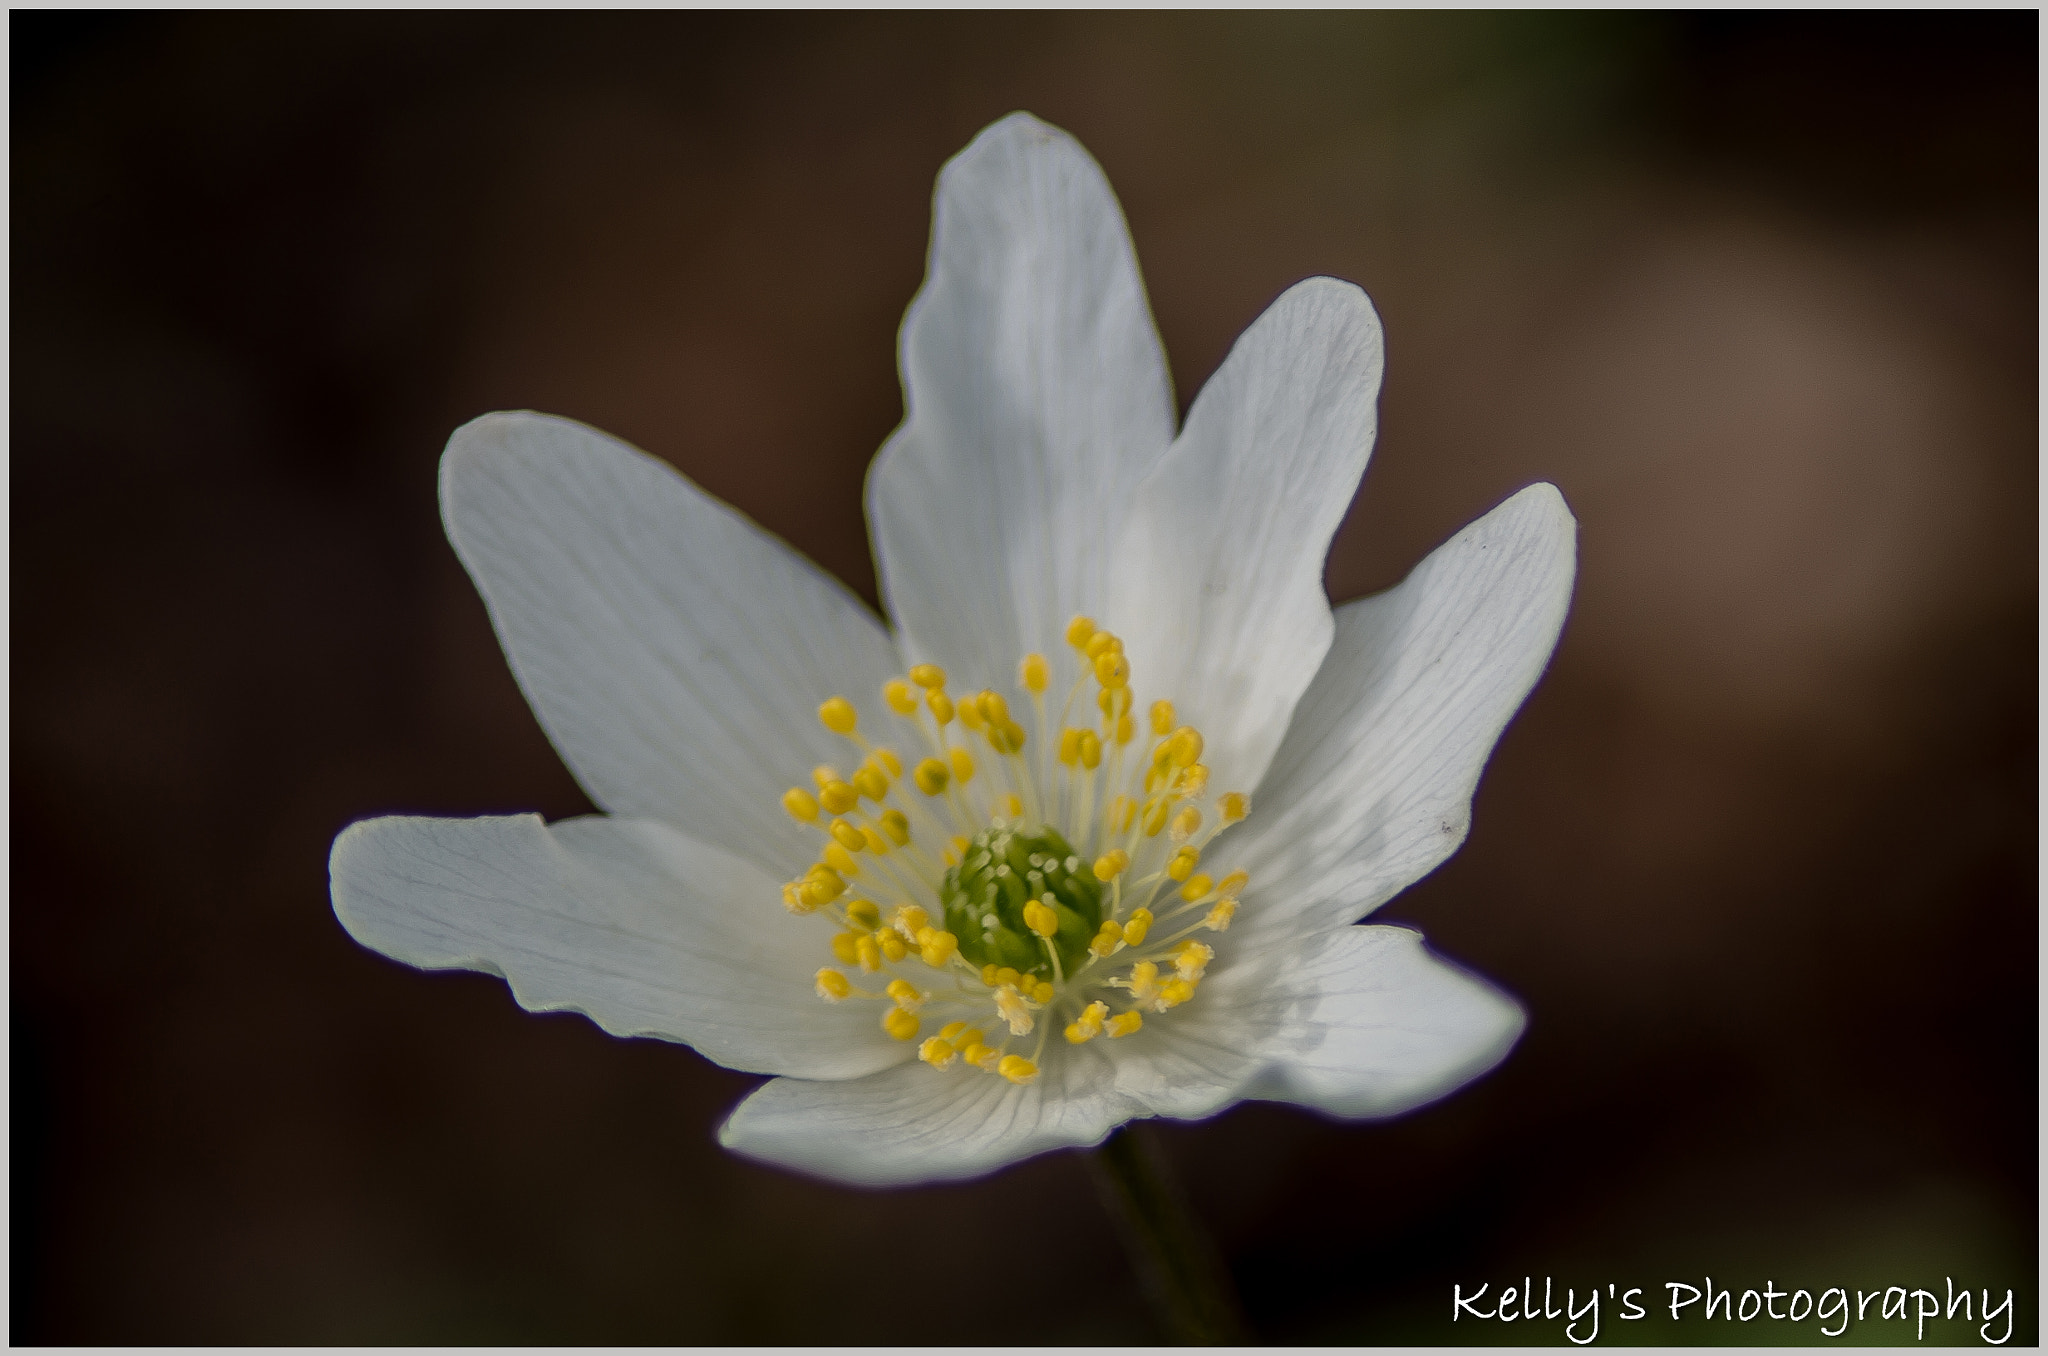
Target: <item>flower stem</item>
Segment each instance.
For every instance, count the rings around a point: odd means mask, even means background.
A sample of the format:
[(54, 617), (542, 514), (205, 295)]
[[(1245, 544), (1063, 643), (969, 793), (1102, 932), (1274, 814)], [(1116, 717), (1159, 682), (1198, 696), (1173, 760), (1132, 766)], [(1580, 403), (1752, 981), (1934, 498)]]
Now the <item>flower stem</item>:
[(1248, 1340), (1230, 1278), (1211, 1240), (1193, 1216), (1148, 1127), (1128, 1123), (1088, 1157), (1101, 1196), (1118, 1227), (1166, 1335), (1183, 1345), (1240, 1345)]

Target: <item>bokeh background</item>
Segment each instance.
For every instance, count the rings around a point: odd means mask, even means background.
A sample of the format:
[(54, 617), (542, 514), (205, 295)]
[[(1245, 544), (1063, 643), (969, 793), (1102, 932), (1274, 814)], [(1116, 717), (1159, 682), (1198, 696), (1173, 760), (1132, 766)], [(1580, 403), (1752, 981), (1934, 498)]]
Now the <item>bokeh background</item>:
[[(14, 15), (12, 42), (11, 1318), (16, 1342), (1146, 1342), (1156, 1335), (1078, 1157), (1053, 1154), (974, 1184), (870, 1196), (726, 1157), (712, 1130), (753, 1082), (675, 1045), (611, 1040), (577, 1016), (525, 1016), (495, 979), (413, 973), (353, 946), (326, 901), (328, 842), (363, 815), (588, 809), (522, 702), (436, 516), (435, 465), (448, 431), (483, 410), (527, 406), (581, 418), (656, 452), (874, 598), (858, 490), (867, 461), (900, 416), (894, 330), (921, 276), (933, 175), (981, 126), (1019, 106), (1072, 130), (1102, 162), (1124, 202), (1184, 408), (1243, 327), (1290, 282), (1324, 272), (1364, 284), (1384, 316), (1389, 354), (1379, 449), (1327, 569), (1335, 600), (1390, 586), (1432, 546), (1530, 480), (1557, 482), (1582, 523), (1579, 591), (1555, 664), (1497, 750), (1463, 852), (1384, 911), (1523, 997), (1532, 1024), (1509, 1063), (1458, 1097), (1391, 1124), (1345, 1125), (1266, 1105), (1160, 1133), (1227, 1256), (1256, 1333), (1274, 1342), (1558, 1340), (1562, 1325), (1450, 1326), (1451, 1282), (1696, 1283), (2016, 1287), (2021, 1341), (2037, 1332), (2036, 16), (1810, 16)], [(1602, 1339), (1812, 1339), (1814, 1325), (1618, 1326)]]

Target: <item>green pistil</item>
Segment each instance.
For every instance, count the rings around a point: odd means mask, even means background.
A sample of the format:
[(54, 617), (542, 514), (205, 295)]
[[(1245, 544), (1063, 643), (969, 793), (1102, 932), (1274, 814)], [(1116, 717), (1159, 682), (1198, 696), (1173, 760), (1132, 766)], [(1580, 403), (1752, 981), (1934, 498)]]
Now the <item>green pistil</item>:
[(1101, 921), (1101, 886), (1093, 877), (1091, 865), (1078, 857), (1063, 836), (1046, 826), (1029, 832), (1006, 828), (987, 828), (970, 842), (962, 862), (947, 872), (940, 892), (947, 927), (959, 940), (961, 955), (976, 965), (996, 964), (1049, 980), (1054, 974), (1044, 943), (1024, 923), (1023, 908), (1030, 899), (1049, 900), (1060, 923), (1052, 942), (1065, 973), (1071, 974), (1084, 957)]

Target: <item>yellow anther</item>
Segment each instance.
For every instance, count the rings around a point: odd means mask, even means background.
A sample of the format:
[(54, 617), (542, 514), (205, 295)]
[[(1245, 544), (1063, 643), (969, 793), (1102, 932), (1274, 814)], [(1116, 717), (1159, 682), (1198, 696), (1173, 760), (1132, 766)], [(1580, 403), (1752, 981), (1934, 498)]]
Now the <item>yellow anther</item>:
[(933, 690), (926, 694), (926, 703), (937, 724), (942, 727), (953, 719), (955, 712), (954, 704), (948, 695), (940, 690)]
[(908, 716), (915, 714), (917, 704), (917, 698), (910, 684), (898, 679), (884, 683), (883, 694), (887, 705), (899, 715)]
[(1043, 1004), (1050, 1003), (1056, 994), (1055, 986), (1049, 981), (1039, 980), (1033, 991), (1032, 996), (1038, 1003)]
[(1155, 735), (1164, 736), (1174, 728), (1176, 713), (1172, 702), (1164, 699), (1153, 702), (1149, 712), (1151, 729)]
[(1219, 803), (1219, 815), (1226, 824), (1243, 820), (1249, 812), (1249, 800), (1244, 792), (1229, 792), (1221, 797)]
[(1061, 731), (1057, 751), (1059, 763), (1070, 768), (1079, 763), (1081, 743), (1084, 732), (1073, 728), (1066, 728)]
[(1133, 912), (1131, 917), (1123, 923), (1123, 940), (1127, 945), (1136, 946), (1144, 940), (1154, 919), (1150, 910), (1142, 907)]
[(1098, 1001), (1089, 1004), (1074, 1022), (1067, 1026), (1064, 1033), (1067, 1040), (1075, 1044), (1083, 1043), (1101, 1034), (1107, 1011), (1107, 1005)]
[(948, 1067), (958, 1058), (958, 1052), (952, 1044), (941, 1037), (934, 1036), (926, 1039), (920, 1044), (919, 1055), (921, 1060), (941, 1069)]
[(870, 762), (893, 781), (902, 777), (902, 763), (900, 757), (891, 749), (884, 747), (878, 747), (871, 750)]
[(1162, 1011), (1189, 1001), (1194, 996), (1195, 984), (1186, 978), (1172, 978), (1161, 985), (1154, 1004), (1156, 1010)]
[(992, 726), (1001, 726), (1009, 720), (1009, 712), (1006, 699), (999, 693), (985, 689), (976, 697), (975, 702), (982, 718)]
[(1199, 859), (1199, 852), (1191, 846), (1183, 846), (1175, 852), (1170, 859), (1166, 868), (1166, 874), (1177, 882), (1189, 880)]
[(1030, 1059), (1018, 1055), (1009, 1055), (1002, 1058), (996, 1071), (1003, 1077), (1014, 1084), (1022, 1085), (1033, 1081), (1038, 1075), (1039, 1069)]
[(1023, 726), (1012, 720), (1006, 720), (1000, 725), (1001, 741), (997, 740), (997, 727), (991, 723), (989, 734), (990, 743), (1001, 753), (1012, 754), (1019, 752), (1025, 745), (1027, 737)]
[(948, 844), (954, 855), (956, 861), (964, 858), (969, 842), (968, 838), (963, 835), (956, 835), (948, 840)]
[(968, 1063), (986, 1070), (993, 1070), (1000, 1056), (997, 1050), (984, 1044), (980, 1039), (969, 1042), (963, 1042), (961, 1048), (962, 1058)]
[(884, 1015), (881, 1022), (883, 1029), (892, 1037), (900, 1041), (909, 1041), (915, 1039), (919, 1033), (920, 1025), (919, 1019), (912, 1013), (900, 1007), (892, 1007)]
[(874, 827), (863, 827), (861, 831), (866, 850), (878, 855), (883, 855), (893, 850), (894, 844)]
[(914, 666), (909, 671), (908, 676), (911, 682), (922, 688), (929, 690), (937, 689), (943, 686), (946, 680), (945, 671), (937, 665), (926, 663)]
[(1065, 631), (1065, 640), (1069, 645), (1078, 649), (1084, 649), (1096, 633), (1095, 625), (1092, 619), (1077, 614), (1069, 623)]
[(812, 773), (815, 785), (822, 791), (827, 785), (844, 780), (833, 766), (822, 764), (815, 766)]
[(858, 875), (861, 869), (850, 852), (836, 842), (826, 844), (821, 855), (825, 863), (842, 877)]
[(1201, 763), (1195, 763), (1182, 770), (1177, 783), (1178, 793), (1185, 797), (1199, 796), (1206, 787), (1210, 773), (1208, 766)]
[(926, 996), (905, 980), (899, 978), (891, 981), (886, 987), (885, 992), (899, 1007), (909, 1011), (916, 1011), (926, 1001)]
[(1136, 803), (1129, 796), (1119, 795), (1112, 799), (1108, 807), (1107, 818), (1108, 825), (1112, 833), (1120, 835), (1128, 831), (1136, 810)]
[(859, 934), (849, 931), (836, 934), (832, 939), (831, 948), (836, 958), (843, 964), (857, 964), (859, 959), (857, 944), (860, 939)]
[(1033, 653), (1026, 656), (1020, 665), (1020, 679), (1022, 686), (1034, 693), (1043, 692), (1049, 684), (1049, 666), (1044, 655)]
[(907, 939), (916, 940), (920, 930), (926, 927), (929, 921), (929, 913), (916, 904), (901, 904), (890, 914), (890, 925)]
[(997, 983), (1002, 968), (992, 962), (983, 966), (980, 972), (980, 977), (985, 986), (994, 987)]
[(1129, 865), (1129, 855), (1121, 849), (1114, 849), (1099, 857), (1093, 864), (1092, 870), (1097, 880), (1106, 883), (1121, 874)]
[(879, 804), (887, 795), (889, 788), (888, 778), (882, 770), (872, 765), (864, 765), (853, 774), (851, 785), (860, 795)]
[(1016, 985), (1022, 976), (1014, 968), (1004, 966), (997, 969), (994, 982), (998, 985)]
[(1117, 689), (1102, 689), (1097, 696), (1097, 704), (1106, 721), (1112, 721), (1128, 713), (1132, 702), (1132, 694), (1129, 687)]
[(1187, 880), (1180, 892), (1182, 899), (1188, 902), (1193, 902), (1203, 898), (1210, 892), (1213, 883), (1209, 875), (1197, 874)]
[(1114, 953), (1123, 940), (1123, 926), (1114, 920), (1107, 920), (1090, 943), (1090, 951), (1098, 957), (1106, 958)]
[(957, 704), (956, 713), (961, 723), (969, 732), (978, 733), (983, 729), (984, 722), (978, 703), (977, 697), (970, 695)]
[(857, 962), (864, 972), (872, 973), (881, 967), (881, 949), (874, 936), (870, 934), (858, 936), (855, 943)]
[(1116, 717), (1115, 742), (1120, 746), (1127, 746), (1133, 741), (1135, 734), (1134, 724), (1129, 714), (1125, 713)]
[(852, 987), (846, 976), (839, 971), (828, 968), (821, 968), (815, 975), (815, 988), (819, 997), (828, 1001), (836, 1002), (846, 998), (852, 993)]
[(1174, 958), (1176, 970), (1182, 979), (1193, 981), (1199, 980), (1214, 957), (1214, 949), (1200, 942), (1190, 939), (1176, 952)]
[(880, 910), (876, 902), (863, 898), (855, 898), (846, 904), (846, 914), (850, 923), (860, 928), (872, 931), (880, 925)]
[(917, 764), (912, 775), (914, 783), (920, 791), (929, 796), (938, 796), (944, 792), (950, 779), (946, 765), (935, 758), (925, 758)]
[(807, 914), (814, 911), (814, 907), (804, 899), (801, 882), (789, 882), (782, 885), (782, 897), (785, 907), (793, 914)]
[(1101, 762), (1102, 746), (1100, 738), (1092, 731), (1082, 731), (1080, 741), (1080, 758), (1083, 768), (1092, 772)]
[[(959, 1042), (962, 1034), (968, 1030), (968, 1024), (963, 1021), (955, 1021), (942, 1026), (939, 1037), (950, 1042)], [(979, 1040), (981, 1033), (974, 1032), (974, 1038)]]
[(899, 846), (907, 845), (910, 840), (910, 831), (907, 816), (899, 810), (889, 808), (878, 818), (882, 830), (892, 842)]
[(843, 880), (834, 872), (828, 870), (820, 872), (815, 869), (797, 886), (801, 901), (810, 911), (822, 907), (838, 897), (846, 888)]
[(1169, 808), (1165, 799), (1159, 799), (1150, 803), (1146, 811), (1142, 826), (1145, 837), (1156, 837), (1164, 828), (1168, 818)]
[(995, 800), (993, 808), (995, 814), (1011, 821), (1019, 819), (1023, 813), (1022, 802), (1015, 793), (1006, 793)]
[(950, 750), (948, 755), (953, 775), (962, 785), (969, 783), (975, 774), (976, 764), (971, 754), (965, 748), (956, 748)]
[(1206, 915), (1202, 927), (1221, 932), (1227, 930), (1240, 903), (1235, 898), (1225, 898), (1218, 901)]
[(920, 958), (928, 965), (942, 968), (957, 951), (958, 945), (957, 938), (950, 931), (926, 929), (919, 939)]
[(1132, 1010), (1117, 1015), (1109, 1019), (1106, 1025), (1107, 1034), (1112, 1039), (1126, 1036), (1134, 1033), (1142, 1027), (1143, 1021), (1140, 1011)]
[(1106, 651), (1096, 657), (1094, 664), (1094, 673), (1099, 683), (1106, 689), (1116, 690), (1125, 688), (1129, 681), (1130, 667), (1128, 661), (1120, 651)]
[(1184, 843), (1199, 830), (1201, 823), (1201, 812), (1196, 806), (1188, 805), (1176, 810), (1171, 821), (1171, 834), (1174, 841)]
[(1092, 634), (1081, 648), (1083, 653), (1091, 663), (1105, 653), (1113, 652), (1122, 653), (1122, 641), (1112, 633), (1105, 631), (1097, 631)]
[(1038, 900), (1033, 900), (1026, 903), (1023, 909), (1023, 918), (1026, 925), (1031, 931), (1043, 938), (1049, 939), (1057, 933), (1059, 920), (1054, 910)]
[(1173, 742), (1170, 737), (1162, 740), (1153, 747), (1150, 757), (1151, 765), (1155, 771), (1170, 767), (1173, 756)]
[(1217, 884), (1216, 888), (1219, 894), (1232, 897), (1238, 896), (1248, 883), (1248, 874), (1242, 870), (1234, 870), (1228, 874)]
[(786, 812), (794, 819), (806, 823), (815, 821), (820, 810), (815, 799), (807, 792), (800, 788), (793, 787), (784, 793), (781, 803)]
[(843, 819), (834, 819), (829, 826), (829, 833), (836, 842), (850, 852), (858, 852), (865, 849), (866, 841), (859, 828)]
[(829, 730), (840, 735), (849, 735), (854, 731), (857, 721), (857, 712), (848, 700), (841, 696), (833, 696), (822, 703), (818, 710), (819, 720)]
[(902, 937), (894, 931), (884, 931), (876, 934), (879, 947), (885, 958), (892, 963), (903, 959), (908, 953), (908, 946)]
[(824, 785), (821, 790), (819, 799), (822, 806), (828, 813), (843, 814), (851, 810), (858, 804), (859, 794), (853, 786), (843, 781), (834, 780)]
[(1204, 749), (1203, 737), (1192, 727), (1183, 725), (1176, 730), (1169, 740), (1175, 765), (1184, 768), (1198, 762)]
[(1144, 781), (1144, 792), (1147, 797), (1153, 796), (1164, 787), (1170, 774), (1167, 769), (1155, 766), (1147, 771)]

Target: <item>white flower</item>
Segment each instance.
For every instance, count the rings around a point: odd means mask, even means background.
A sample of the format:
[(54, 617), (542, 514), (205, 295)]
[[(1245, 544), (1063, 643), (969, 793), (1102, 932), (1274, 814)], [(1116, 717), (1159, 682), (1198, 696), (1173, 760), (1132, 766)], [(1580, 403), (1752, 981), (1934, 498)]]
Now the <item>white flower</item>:
[(867, 506), (893, 633), (833, 578), (657, 461), (576, 423), (527, 413), (489, 415), (456, 431), (442, 465), (443, 517), (536, 715), (604, 816), (372, 819), (343, 832), (330, 858), (335, 912), (359, 942), (412, 965), (499, 973), (531, 1011), (580, 1010), (612, 1034), (681, 1040), (725, 1066), (777, 1075), (734, 1111), (721, 1137), (735, 1151), (848, 1182), (877, 1185), (970, 1177), (1047, 1149), (1094, 1144), (1133, 1117), (1205, 1117), (1242, 1098), (1284, 1099), (1344, 1117), (1389, 1116), (1445, 1094), (1501, 1060), (1523, 1025), (1513, 1000), (1429, 954), (1412, 930), (1355, 924), (1458, 847), (1483, 761), (1549, 657), (1570, 599), (1575, 523), (1552, 486), (1527, 488), (1434, 552), (1400, 587), (1331, 612), (1320, 584), (1325, 553), (1370, 454), (1381, 365), (1380, 325), (1358, 287), (1322, 277), (1291, 287), (1241, 337), (1176, 436), (1168, 378), (1119, 208), (1096, 164), (1065, 134), (1018, 113), (986, 130), (941, 173), (927, 278), (901, 333), (907, 416), (871, 469)]

